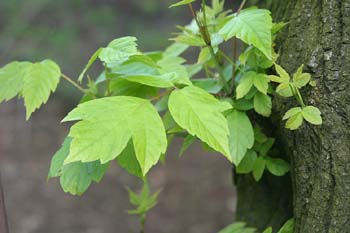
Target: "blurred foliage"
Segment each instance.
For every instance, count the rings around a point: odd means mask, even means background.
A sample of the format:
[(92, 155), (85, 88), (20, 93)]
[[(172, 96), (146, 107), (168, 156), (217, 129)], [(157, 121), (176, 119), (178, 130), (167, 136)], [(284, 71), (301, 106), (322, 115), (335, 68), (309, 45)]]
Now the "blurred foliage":
[[(91, 54), (99, 47), (103, 46), (112, 39), (126, 35), (133, 35), (139, 39), (140, 48), (144, 51), (166, 48), (170, 34), (175, 29), (175, 24), (181, 24), (188, 21), (191, 16), (188, 12), (180, 9), (168, 10), (168, 6), (174, 1), (170, 0), (149, 0), (145, 1), (133, 0), (62, 0), (58, 1), (46, 0), (1, 0), (0, 5), (0, 67), (12, 60), (28, 60), (37, 61), (47, 57), (57, 61), (66, 73), (74, 77), (78, 75)], [(70, 93), (75, 90), (63, 85), (63, 90)]]

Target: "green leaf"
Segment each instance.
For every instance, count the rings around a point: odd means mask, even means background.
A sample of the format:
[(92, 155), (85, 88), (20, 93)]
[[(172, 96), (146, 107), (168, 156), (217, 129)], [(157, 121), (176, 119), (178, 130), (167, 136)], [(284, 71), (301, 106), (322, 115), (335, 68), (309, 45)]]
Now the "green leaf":
[(300, 112), (292, 116), (287, 120), (286, 124), (286, 128), (291, 130), (295, 130), (299, 128), (302, 125), (303, 121), (303, 116), (302, 112)]
[(297, 72), (293, 75), (293, 82), (295, 87), (300, 88), (306, 85), (310, 82), (311, 78), (311, 75), (308, 73), (302, 73), (304, 65), (302, 65), (298, 68)]
[(254, 108), (256, 112), (263, 116), (268, 117), (271, 115), (271, 111), (272, 105), (271, 97), (263, 94), (259, 92), (255, 94), (254, 99)]
[(254, 78), (254, 85), (261, 93), (266, 95), (267, 93), (268, 88), (268, 84), (269, 80), (267, 78), (265, 74), (256, 74), (256, 76)]
[(236, 90), (237, 95), (237, 99), (239, 99), (245, 96), (251, 89), (253, 85), (262, 93), (266, 95), (267, 93), (269, 79), (263, 74), (260, 74), (253, 71), (249, 71), (249, 72), (244, 73), (241, 79), (240, 80)]
[(57, 64), (50, 60), (45, 60), (39, 63), (34, 63), (29, 67), (25, 69), (24, 77), (23, 81), (24, 81), (23, 87), (22, 94), (24, 98), (24, 103), (26, 107), (26, 119), (29, 119), (30, 115), (38, 108), (47, 101), (51, 92), (55, 91), (60, 79), (61, 73), (60, 69)]
[(179, 156), (181, 157), (188, 148), (195, 142), (196, 138), (191, 135), (189, 135), (185, 137), (183, 144), (180, 150)]
[(246, 111), (250, 110), (254, 108), (254, 104), (252, 100), (250, 99), (239, 99), (234, 102), (234, 108), (238, 110), (245, 111)]
[(197, 0), (184, 0), (180, 1), (169, 6), (169, 8), (177, 7), (180, 6), (184, 5), (189, 4), (196, 1)]
[(144, 176), (152, 166), (157, 163), (162, 153), (166, 152), (167, 142), (164, 126), (160, 117), (153, 105), (147, 100), (134, 97), (118, 96), (116, 97), (108, 97), (90, 101), (79, 105), (64, 118), (63, 121), (72, 121), (81, 120), (72, 127), (69, 135), (73, 138), (68, 158), (65, 161), (66, 164), (71, 162), (78, 161), (86, 162), (98, 160), (105, 163), (116, 158), (123, 151), (130, 139), (132, 139), (137, 159), (142, 169)]
[(57, 64), (50, 60), (45, 60), (39, 63), (21, 62), (13, 62), (0, 69), (0, 103), (4, 100), (8, 100), (18, 95), (23, 96), (26, 109), (26, 119), (28, 120), (31, 114), (44, 103), (46, 103), (52, 90), (54, 92), (60, 80), (61, 72)]
[(100, 60), (105, 63), (110, 67), (115, 66), (113, 65), (119, 64), (127, 60), (129, 57), (138, 53), (137, 48), (137, 43), (136, 45), (137, 38), (127, 36), (129, 37), (124, 37), (116, 39), (110, 42), (107, 47), (102, 49), (102, 51), (100, 51), (99, 56)]
[(254, 78), (256, 74), (255, 72), (251, 71), (244, 73), (242, 78), (240, 80), (238, 85), (236, 89), (236, 98), (239, 99), (243, 97), (249, 92), (252, 87), (254, 83)]
[(253, 169), (255, 162), (257, 158), (257, 153), (253, 150), (248, 150), (246, 154), (245, 154), (243, 159), (242, 160), (236, 168), (237, 173), (240, 174), (247, 174), (253, 171)]
[(137, 97), (144, 98), (152, 96), (157, 95), (158, 91), (157, 88), (140, 84), (135, 82), (130, 82), (124, 79), (120, 78), (115, 78), (117, 79), (111, 79), (109, 85), (110, 90), (113, 95), (126, 96), (132, 96)]
[(164, 55), (172, 57), (176, 57), (180, 55), (189, 48), (189, 46), (184, 44), (178, 43), (174, 43), (172, 44), (168, 47), (166, 49), (164, 52)]
[(191, 46), (197, 46), (199, 47), (204, 46), (206, 45), (204, 40), (202, 39), (203, 38), (194, 34), (182, 34), (172, 39), (173, 40), (177, 43), (180, 43), (185, 44)]
[(49, 171), (48, 178), (50, 178), (59, 177), (62, 173), (62, 169), (64, 161), (68, 155), (71, 142), (72, 139), (68, 137), (64, 139), (64, 141), (61, 148), (56, 152), (51, 161), (50, 169)]
[(161, 88), (169, 88), (174, 86), (175, 85), (171, 82), (175, 79), (175, 73), (169, 73), (171, 74), (158, 75), (138, 74), (133, 75), (129, 75), (121, 76), (121, 78), (125, 79), (131, 82), (134, 82), (149, 86)]
[(272, 227), (268, 227), (270, 228), (265, 229), (263, 233), (273, 233), (272, 230), (273, 230)]
[(158, 201), (158, 197), (160, 193), (160, 190), (159, 190), (153, 194), (150, 193), (150, 188), (146, 179), (145, 179), (141, 193), (138, 195), (135, 193), (129, 188), (127, 188), (127, 190), (129, 194), (129, 198), (131, 203), (136, 206), (136, 209), (127, 211), (130, 214), (134, 214), (141, 215), (141, 216), (145, 214), (156, 205)]
[(279, 75), (282, 80), (282, 82), (287, 82), (287, 84), (290, 80), (290, 76), (289, 75), (280, 65), (276, 64), (275, 63), (275, 67), (276, 71)]
[(70, 164), (64, 165), (62, 169), (62, 174), (60, 178), (60, 183), (64, 191), (72, 194), (73, 195), (81, 195), (87, 190), (90, 185), (92, 181), (99, 182), (108, 168), (109, 164), (105, 164), (101, 165), (99, 162), (85, 163), (76, 162)]
[(313, 106), (308, 106), (302, 109), (302, 115), (305, 120), (312, 124), (316, 125), (320, 125), (322, 124), (322, 120), (321, 113), (319, 109)]
[(287, 221), (278, 232), (279, 233), (293, 233), (294, 231), (294, 219), (291, 219)]
[(196, 136), (204, 142), (211, 146), (212, 148), (226, 156), (231, 162), (232, 161), (229, 150), (228, 133), (229, 135), (228, 125), (226, 120), (222, 113), (226, 110), (233, 108), (226, 102), (220, 102), (214, 97), (198, 87), (193, 86), (189, 86), (180, 90), (176, 90), (171, 93), (168, 104), (170, 112), (173, 118), (179, 126), (187, 130), (191, 135)]
[(244, 112), (234, 110), (227, 116), (227, 120), (230, 134), (229, 135), (229, 140), (230, 152), (234, 165), (238, 165), (246, 154), (247, 150), (252, 148), (254, 144), (254, 133), (253, 128), (250, 121), (248, 117)]
[(278, 176), (284, 176), (290, 169), (290, 164), (285, 161), (281, 159), (272, 158), (268, 157), (265, 158), (266, 162), (266, 166), (267, 170), (273, 174), (273, 175)]
[(260, 155), (263, 156), (267, 155), (267, 154), (270, 150), (275, 142), (275, 139), (273, 138), (267, 138), (267, 139), (261, 146), (259, 150)]
[(125, 149), (122, 152), (117, 158), (117, 161), (120, 166), (129, 172), (129, 173), (138, 177), (143, 177), (142, 170), (140, 165), (137, 159), (133, 144), (132, 140), (130, 140), (127, 145)]
[(159, 69), (160, 74), (167, 74), (172, 73), (176, 76), (172, 78), (172, 83), (177, 84), (188, 85), (192, 85), (191, 81), (189, 79), (189, 74), (186, 68), (183, 64), (185, 61), (183, 58), (174, 56), (164, 56), (162, 59), (157, 62), (157, 66), (158, 64), (160, 67), (160, 71)]
[(277, 86), (276, 91), (279, 95), (285, 97), (289, 97), (293, 96), (293, 94), (292, 87), (290, 87), (294, 84), (288, 82), (286, 83), (282, 83)]
[(292, 108), (286, 112), (284, 116), (283, 115), (283, 120), (286, 120), (299, 113), (303, 111), (302, 110), (301, 107), (295, 107), (293, 108)]
[(27, 70), (31, 68), (31, 63), (27, 62), (19, 62), (15, 61), (17, 62), (12, 62), (8, 64), (0, 69), (0, 103), (5, 100), (6, 101), (10, 100), (21, 92), (24, 84), (23, 79)]
[(252, 228), (246, 226), (246, 223), (242, 222), (238, 222), (231, 224), (223, 229), (218, 233), (256, 233), (256, 229)]
[(229, 40), (231, 38), (235, 36), (250, 45), (252, 45), (257, 48), (264, 53), (267, 58), (272, 59), (272, 36), (271, 32), (272, 26), (272, 19), (270, 13), (270, 11), (262, 9), (251, 8), (249, 9), (243, 10), (237, 15), (227, 22), (223, 28), (218, 32), (223, 35), (225, 40)]
[(87, 64), (79, 76), (78, 81), (81, 82), (82, 82), (83, 79), (85, 74), (87, 71), (93, 64), (99, 56), (101, 52), (103, 49), (104, 48), (99, 48), (90, 58)]
[(86, 163), (77, 162), (69, 164), (64, 165), (64, 161), (69, 154), (69, 150), (71, 142), (71, 138), (67, 137), (64, 142), (60, 150), (56, 152), (56, 153), (52, 159), (49, 173), (48, 178), (60, 177), (60, 183), (64, 191), (70, 193), (74, 195), (80, 195), (84, 193), (88, 188), (93, 181), (98, 182), (101, 180), (109, 166), (109, 164), (105, 164), (101, 165), (98, 161)]
[(253, 176), (256, 181), (258, 181), (262, 178), (265, 168), (266, 161), (265, 160), (263, 157), (258, 157), (254, 164), (253, 169)]
[(222, 90), (223, 86), (221, 83), (214, 79), (210, 78), (206, 79), (195, 79), (192, 81), (194, 85), (203, 89), (210, 93), (215, 94), (219, 93)]

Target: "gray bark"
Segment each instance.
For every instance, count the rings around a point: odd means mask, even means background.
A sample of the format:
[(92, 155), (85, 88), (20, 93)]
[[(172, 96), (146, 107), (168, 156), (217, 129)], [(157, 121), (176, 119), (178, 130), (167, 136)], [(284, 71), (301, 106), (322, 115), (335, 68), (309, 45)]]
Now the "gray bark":
[(6, 215), (5, 206), (3, 191), (1, 181), (1, 175), (0, 178), (0, 233), (8, 233), (8, 227)]
[[(315, 88), (309, 87), (305, 88), (302, 93), (306, 104), (318, 106), (322, 113), (324, 122), (322, 126), (314, 126), (304, 123), (301, 129), (292, 132), (283, 128), (285, 123), (281, 121), (282, 116), (289, 108), (298, 105), (294, 100), (276, 97), (274, 104), (278, 139), (283, 143), (283, 149), (290, 158), (292, 166), (291, 172), (293, 195), (293, 214), (296, 221), (295, 233), (350, 233), (350, 0), (273, 0), (270, 6), (276, 21), (284, 21), (290, 23), (277, 39), (277, 50), (280, 55), (279, 62), (289, 73), (293, 73), (301, 64), (305, 64), (305, 71), (311, 73), (317, 84)], [(245, 183), (238, 187), (238, 193), (245, 189)], [(262, 190), (262, 186), (250, 192), (254, 192)], [(240, 207), (238, 213), (243, 213)]]

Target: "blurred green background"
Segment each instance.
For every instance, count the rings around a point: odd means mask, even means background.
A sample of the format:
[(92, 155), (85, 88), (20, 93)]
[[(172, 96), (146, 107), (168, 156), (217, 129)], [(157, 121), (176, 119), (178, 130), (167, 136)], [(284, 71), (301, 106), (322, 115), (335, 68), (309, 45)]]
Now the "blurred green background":
[[(80, 93), (62, 80), (58, 91), (50, 98), (49, 102), (33, 115), (30, 121), (26, 122), (22, 100), (14, 100), (0, 105), (0, 169), (2, 173), (11, 233), (107, 233), (111, 232), (126, 233), (138, 232), (139, 227), (137, 217), (128, 217), (126, 210), (132, 208), (128, 201), (128, 196), (124, 186), (128, 185), (135, 189), (140, 188), (140, 182), (114, 164), (100, 185), (94, 184), (83, 197), (73, 197), (62, 192), (56, 179), (47, 183), (46, 178), (51, 157), (59, 147), (70, 127), (58, 123), (78, 101)], [(169, 43), (169, 39), (177, 24), (184, 25), (191, 19), (190, 11), (185, 7), (167, 9), (175, 0), (36, 0), (0, 0), (0, 67), (13, 60), (23, 60), (38, 61), (49, 58), (57, 62), (65, 73), (72, 77), (77, 77), (95, 50), (117, 37), (132, 35), (139, 39), (139, 48), (144, 51), (164, 49)], [(159, 203), (149, 216), (146, 225), (146, 233), (214, 233), (233, 221), (234, 215), (235, 195), (231, 178), (231, 167), (224, 157), (214, 153), (206, 153), (198, 146), (192, 146), (186, 154), (180, 159), (178, 155), (181, 140), (177, 140), (170, 147), (166, 163), (157, 166), (150, 172), (150, 184), (155, 189), (163, 188)], [(228, 0), (225, 4), (230, 8), (236, 8), (240, 1)]]

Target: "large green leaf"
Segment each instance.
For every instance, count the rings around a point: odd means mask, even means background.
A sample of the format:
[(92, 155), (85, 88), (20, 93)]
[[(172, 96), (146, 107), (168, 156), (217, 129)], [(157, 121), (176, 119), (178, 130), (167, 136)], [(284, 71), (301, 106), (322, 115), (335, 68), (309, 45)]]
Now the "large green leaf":
[(256, 47), (268, 57), (266, 58), (272, 59), (272, 35), (271, 31), (272, 27), (272, 19), (270, 13), (270, 11), (262, 9), (250, 8), (251, 9), (242, 10), (239, 14), (234, 16), (231, 20), (229, 20), (219, 32), (222, 36), (223, 34), (225, 41), (235, 36), (243, 41), (248, 44)]
[(26, 117), (28, 120), (32, 113), (44, 103), (46, 103), (51, 92), (55, 90), (59, 82), (61, 72), (57, 64), (50, 60), (45, 60), (39, 63), (21, 62), (13, 62), (0, 69), (0, 102), (11, 99), (17, 95), (23, 96), (26, 109)]
[(177, 124), (188, 131), (191, 135), (196, 136), (217, 151), (223, 153), (231, 162), (232, 160), (230, 155), (228, 137), (229, 133), (227, 121), (223, 115), (222, 112), (231, 108), (230, 104), (218, 101), (217, 99), (200, 88), (193, 86), (189, 86), (180, 90), (176, 90), (171, 93), (168, 104), (170, 112)]
[(254, 144), (254, 133), (253, 128), (250, 121), (248, 117), (244, 112), (233, 110), (227, 117), (228, 124), (230, 133), (229, 137), (230, 153), (234, 164), (237, 165), (241, 162), (245, 155), (248, 149), (252, 148)]
[(134, 97), (119, 96), (115, 97), (110, 97), (94, 100), (81, 104), (75, 109), (69, 113), (63, 121), (72, 121), (81, 120), (72, 127), (69, 135), (73, 138), (68, 158), (64, 161), (67, 163), (78, 161), (86, 162), (100, 160), (103, 164), (114, 159), (123, 151), (130, 139), (132, 139), (137, 159), (142, 169), (144, 176), (152, 166), (157, 163), (162, 153), (166, 152), (167, 142), (164, 126), (160, 117), (153, 105), (147, 100)]

